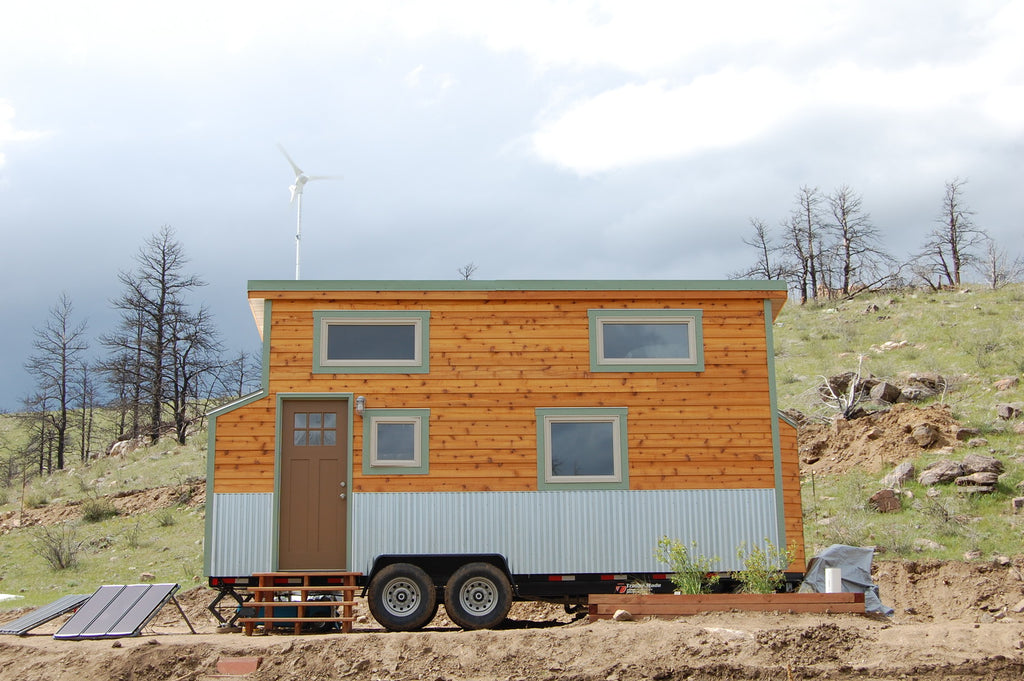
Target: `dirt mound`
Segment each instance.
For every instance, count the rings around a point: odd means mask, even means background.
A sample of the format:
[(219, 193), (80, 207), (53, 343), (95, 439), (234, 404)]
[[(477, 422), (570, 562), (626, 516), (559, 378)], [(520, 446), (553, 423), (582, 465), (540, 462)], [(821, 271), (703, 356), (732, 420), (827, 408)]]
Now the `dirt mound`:
[[(801, 471), (827, 474), (840, 473), (856, 468), (877, 472), (929, 451), (934, 451), (957, 446), (957, 431), (962, 428), (953, 417), (947, 405), (936, 405), (920, 408), (898, 403), (890, 409), (873, 413), (853, 420), (839, 419), (826, 424), (810, 423), (803, 425), (799, 432), (799, 451)], [(934, 430), (935, 440), (923, 447), (913, 436), (915, 428), (924, 424), (930, 425)]]
[[(197, 480), (185, 484), (114, 493), (97, 497), (101, 500), (109, 501), (119, 515), (133, 515), (152, 511), (177, 505), (184, 505), (190, 508), (202, 506), (205, 502), (205, 480)], [(82, 519), (83, 514), (82, 503), (54, 503), (39, 508), (10, 511), (0, 514), (0, 534), (5, 534), (18, 527), (38, 525), (49, 525)]]

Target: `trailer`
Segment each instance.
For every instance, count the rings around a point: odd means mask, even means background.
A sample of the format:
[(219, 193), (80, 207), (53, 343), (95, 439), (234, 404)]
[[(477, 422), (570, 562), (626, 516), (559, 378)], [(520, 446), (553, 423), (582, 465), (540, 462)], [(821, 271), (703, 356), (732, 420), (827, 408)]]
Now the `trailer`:
[(667, 567), (654, 556), (659, 537), (668, 536), (718, 559), (717, 568), (726, 578), (743, 567), (736, 553), (739, 545), (788, 547), (793, 555), (786, 576), (795, 581), (804, 572), (804, 548), (795, 426), (777, 411), (773, 353), (773, 324), (788, 295), (781, 281), (250, 281), (247, 295), (263, 344), (261, 390), (210, 413), (205, 568), (211, 586), (236, 598), (261, 573), (304, 574), (355, 572), (373, 617), (391, 631), (424, 627), (442, 603), (453, 622), (470, 629), (497, 626), (517, 598), (580, 604), (591, 594), (645, 589), (671, 591)]

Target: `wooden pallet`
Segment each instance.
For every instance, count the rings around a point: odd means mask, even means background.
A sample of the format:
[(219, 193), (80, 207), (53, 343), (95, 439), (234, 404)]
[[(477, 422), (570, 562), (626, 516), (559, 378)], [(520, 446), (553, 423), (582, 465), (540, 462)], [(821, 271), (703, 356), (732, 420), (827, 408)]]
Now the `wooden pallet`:
[[(246, 603), (246, 607), (253, 607), (255, 615), (238, 618), (246, 635), (251, 635), (257, 626), (262, 626), (266, 632), (275, 624), (285, 623), (292, 624), (294, 633), (300, 633), (303, 625), (309, 623), (340, 623), (344, 633), (350, 633), (354, 621), (355, 593), (359, 588), (355, 580), (363, 573), (347, 572), (272, 572), (254, 574), (258, 581), (257, 585), (246, 588), (253, 596), (253, 600)], [(316, 616), (307, 616), (307, 608), (320, 608), (329, 607), (334, 614), (328, 617)], [(309, 600), (315, 594), (342, 594), (342, 600), (326, 601)], [(295, 614), (290, 616), (275, 616), (275, 608), (295, 608)], [(290, 596), (298, 593), (298, 600), (275, 600), (282, 596)]]
[(664, 594), (596, 594), (589, 597), (589, 619), (610, 619), (618, 609), (627, 610), (633, 617), (656, 617), (669, 618), (706, 612), (725, 611), (773, 611), (793, 613), (865, 613), (864, 593), (781, 593), (777, 594), (710, 594), (688, 595)]

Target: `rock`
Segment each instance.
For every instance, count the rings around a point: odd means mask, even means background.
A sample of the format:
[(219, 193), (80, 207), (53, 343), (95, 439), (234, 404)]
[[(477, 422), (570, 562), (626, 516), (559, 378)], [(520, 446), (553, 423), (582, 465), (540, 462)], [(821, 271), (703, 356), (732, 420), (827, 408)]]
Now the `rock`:
[(925, 538), (918, 538), (913, 541), (913, 546), (914, 550), (919, 552), (928, 551), (936, 551), (943, 550), (945, 547), (931, 539)]
[(894, 403), (898, 401), (902, 393), (901, 389), (897, 386), (887, 382), (883, 381), (872, 387), (869, 394), (872, 399), (879, 402), (890, 403)]
[(998, 474), (993, 472), (978, 472), (956, 478), (955, 483), (959, 486), (969, 486), (973, 485), (990, 486), (995, 486), (998, 482)]
[(923, 448), (928, 448), (939, 442), (941, 435), (939, 431), (933, 426), (927, 423), (923, 423), (914, 427), (911, 433), (911, 437), (917, 444)]
[(1019, 377), (1013, 376), (1014, 377), (1009, 377), (998, 380), (993, 383), (993, 387), (998, 391), (1007, 391), (1016, 388), (1019, 384)]
[(899, 512), (902, 508), (901, 499), (893, 489), (883, 489), (871, 496), (868, 502), (869, 506), (882, 513)]
[(1024, 435), (1024, 423), (1018, 423), (1013, 426), (1013, 433), (1020, 435)]
[(1024, 497), (1017, 497), (1011, 500), (1011, 511), (1013, 514), (1017, 514), (1024, 510)]
[(958, 427), (955, 431), (955, 436), (958, 441), (967, 441), (975, 437), (980, 436), (980, 430), (976, 428), (964, 427)]
[(999, 419), (1006, 420), (1010, 420), (1020, 416), (1024, 407), (1024, 404), (1020, 403), (1003, 403), (996, 406), (996, 412)]
[(993, 558), (993, 564), (998, 567), (1008, 567), (1011, 563), (1011, 559), (1007, 556), (1002, 555), (998, 555)]
[(143, 572), (140, 576), (140, 581), (145, 582), (150, 582), (155, 581), (156, 577), (152, 572)]
[(617, 609), (613, 615), (612, 619), (619, 622), (626, 621), (633, 621), (633, 616), (629, 612), (623, 609)]
[(960, 493), (967, 494), (990, 494), (994, 493), (996, 489), (994, 485), (964, 485), (957, 488)]
[(900, 464), (892, 471), (884, 477), (881, 484), (885, 487), (891, 489), (897, 489), (902, 487), (907, 481), (911, 480), (915, 477), (916, 471), (914, 465), (908, 461)]
[(977, 550), (971, 550), (964, 553), (963, 557), (966, 561), (976, 560), (982, 556), (981, 551)]
[(1024, 599), (1021, 599), (1017, 604), (1009, 609), (1013, 612), (1020, 613), (1024, 613)]
[(989, 444), (988, 440), (979, 436), (978, 438), (972, 438), (967, 442), (967, 446), (973, 448), (985, 447)]
[(997, 474), (1003, 473), (1005, 469), (1004, 463), (1000, 460), (991, 456), (975, 454), (967, 454), (961, 463), (962, 468), (965, 475), (969, 475), (974, 473), (989, 472)]
[(963, 475), (963, 469), (960, 463), (955, 462), (948, 460), (941, 460), (932, 464), (925, 469), (918, 478), (918, 482), (922, 485), (927, 486), (952, 482)]
[(868, 305), (866, 309), (865, 308), (865, 313), (872, 313), (880, 311), (880, 307), (876, 304), (872, 303), (872, 304)]

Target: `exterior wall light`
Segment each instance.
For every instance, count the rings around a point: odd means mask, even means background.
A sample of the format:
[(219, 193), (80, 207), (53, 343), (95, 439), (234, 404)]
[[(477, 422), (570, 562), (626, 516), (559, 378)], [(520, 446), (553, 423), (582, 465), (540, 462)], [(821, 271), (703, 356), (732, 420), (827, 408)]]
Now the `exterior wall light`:
[(366, 405), (366, 400), (365, 396), (357, 396), (355, 402), (355, 410), (358, 415), (362, 416), (364, 412)]

